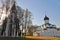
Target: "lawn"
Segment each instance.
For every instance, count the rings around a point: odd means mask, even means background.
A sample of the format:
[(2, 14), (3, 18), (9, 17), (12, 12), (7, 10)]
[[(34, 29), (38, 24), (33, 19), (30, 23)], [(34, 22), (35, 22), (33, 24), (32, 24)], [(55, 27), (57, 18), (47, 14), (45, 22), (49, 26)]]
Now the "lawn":
[(46, 37), (40, 36), (25, 36), (25, 38), (28, 38), (38, 40), (60, 40), (60, 38), (58, 37), (48, 37), (44, 36)]

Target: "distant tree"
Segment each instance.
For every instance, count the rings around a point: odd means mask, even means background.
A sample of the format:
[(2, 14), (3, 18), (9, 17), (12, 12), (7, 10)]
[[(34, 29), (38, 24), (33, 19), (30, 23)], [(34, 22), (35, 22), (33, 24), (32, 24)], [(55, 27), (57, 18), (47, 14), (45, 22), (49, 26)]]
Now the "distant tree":
[(31, 37), (33, 34), (34, 27), (32, 26), (28, 28), (28, 32)]

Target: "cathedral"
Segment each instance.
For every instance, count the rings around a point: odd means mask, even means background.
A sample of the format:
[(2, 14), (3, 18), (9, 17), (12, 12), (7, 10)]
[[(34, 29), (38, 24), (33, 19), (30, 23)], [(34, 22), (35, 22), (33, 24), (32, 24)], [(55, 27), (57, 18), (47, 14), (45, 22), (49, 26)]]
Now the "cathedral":
[[(24, 35), (22, 34), (26, 35), (26, 31), (29, 31), (27, 30), (30, 25), (32, 25), (31, 17), (31, 13), (28, 9), (24, 9), (17, 5), (16, 4), (16, 0), (4, 0), (4, 2), (1, 9), (0, 16), (1, 14), (0, 19), (0, 38), (1, 36), (6, 37), (18, 37)], [(6, 5), (5, 6), (5, 1), (7, 1)], [(8, 5), (9, 5), (9, 6), (8, 7)]]
[(2, 28), (3, 27), (1, 34), (3, 36), (10, 36), (14, 37), (18, 36), (19, 24), (19, 19), (17, 17), (17, 13), (15, 1), (14, 2), (14, 3), (12, 7), (11, 6), (10, 15), (8, 17), (7, 16), (3, 22)]

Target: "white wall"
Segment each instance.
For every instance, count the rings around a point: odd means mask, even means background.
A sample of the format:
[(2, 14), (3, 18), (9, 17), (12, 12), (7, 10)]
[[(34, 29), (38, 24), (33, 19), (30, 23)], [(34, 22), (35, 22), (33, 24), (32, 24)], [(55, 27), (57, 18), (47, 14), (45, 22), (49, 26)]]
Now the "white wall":
[(44, 19), (45, 23), (49, 23), (49, 20), (45, 20)]
[(59, 31), (55, 29), (48, 29), (40, 32), (40, 36), (60, 36), (60, 29)]

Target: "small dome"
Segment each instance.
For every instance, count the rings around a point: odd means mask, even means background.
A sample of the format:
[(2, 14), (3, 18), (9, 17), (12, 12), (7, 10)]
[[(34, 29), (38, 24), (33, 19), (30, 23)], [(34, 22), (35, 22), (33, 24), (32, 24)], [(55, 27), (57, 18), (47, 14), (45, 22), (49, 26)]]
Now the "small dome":
[(45, 15), (44, 20), (48, 20), (50, 19), (46, 16)]

